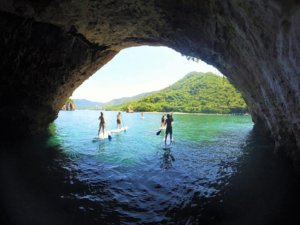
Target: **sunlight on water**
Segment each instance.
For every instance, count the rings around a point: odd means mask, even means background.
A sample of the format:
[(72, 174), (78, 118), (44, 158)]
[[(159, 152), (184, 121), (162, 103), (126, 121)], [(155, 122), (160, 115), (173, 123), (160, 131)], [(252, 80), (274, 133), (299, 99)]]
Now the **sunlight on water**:
[[(175, 142), (170, 151), (161, 149), (161, 144), (164, 134), (156, 135), (160, 125), (161, 114), (155, 113), (146, 113), (143, 120), (138, 113), (122, 113), (123, 125), (130, 127), (127, 131), (119, 133), (113, 133), (111, 141), (107, 139), (96, 141), (92, 141), (97, 134), (99, 121), (99, 111), (61, 111), (56, 121), (50, 127), (54, 135), (49, 141), (49, 145), (58, 145), (73, 161), (65, 167), (75, 172), (72, 182), (84, 182), (89, 186), (89, 190), (82, 193), (70, 193), (69, 199), (75, 196), (78, 200), (83, 199), (99, 204), (104, 208), (111, 204), (112, 198), (116, 203), (116, 210), (120, 217), (135, 219), (137, 221), (149, 221), (153, 222), (166, 221), (171, 209), (184, 207), (197, 197), (202, 198), (208, 198), (214, 196), (226, 185), (229, 178), (236, 170), (236, 162), (243, 153), (241, 148), (253, 126), (250, 116), (174, 114), (173, 134)], [(115, 129), (117, 112), (104, 112), (106, 122), (108, 130)]]
[[(38, 136), (24, 141), (1, 143), (2, 153), (0, 159), (0, 209), (4, 216), (0, 220), (10, 218), (13, 224), (43, 224), (47, 225), (60, 224), (68, 225), (87, 224), (91, 225), (106, 224), (204, 224), (211, 225), (230, 224), (234, 225), (247, 224), (271, 224), (275, 225), (290, 224), (300, 224), (298, 212), (300, 182), (291, 169), (289, 162), (273, 153), (274, 145), (273, 141), (252, 130), (253, 125), (249, 116), (179, 114), (174, 115), (174, 143), (171, 150), (163, 150), (161, 144), (164, 134), (156, 135), (162, 114), (158, 113), (146, 113), (142, 120), (139, 113), (122, 113), (124, 125), (130, 127), (127, 131), (112, 135), (112, 140), (93, 141), (97, 133), (99, 111), (78, 111), (71, 112), (61, 111), (57, 119), (49, 126), (50, 136)], [(116, 129), (116, 112), (104, 112), (108, 129)]]
[[(160, 145), (164, 135), (164, 130), (158, 137), (156, 133), (159, 129), (161, 114), (147, 114), (143, 120), (138, 113), (122, 113), (124, 126), (128, 126), (129, 130), (119, 133), (113, 133), (111, 142), (107, 139), (96, 141), (92, 141), (97, 135), (99, 120), (98, 121), (99, 111), (85, 111), (72, 111), (74, 112), (61, 111), (58, 118), (52, 126), (55, 134), (49, 142), (51, 144), (59, 144), (63, 147), (64, 151), (70, 154), (78, 154), (95, 156), (99, 160), (116, 162), (118, 161), (139, 163), (142, 160), (160, 153), (161, 151)], [(235, 154), (241, 143), (253, 126), (249, 116), (213, 115), (202, 115), (174, 114), (173, 135), (175, 143), (171, 152), (183, 152), (190, 154), (201, 151), (201, 155), (210, 154)], [(105, 112), (105, 117), (107, 130), (111, 130), (116, 128), (116, 116), (117, 112)]]

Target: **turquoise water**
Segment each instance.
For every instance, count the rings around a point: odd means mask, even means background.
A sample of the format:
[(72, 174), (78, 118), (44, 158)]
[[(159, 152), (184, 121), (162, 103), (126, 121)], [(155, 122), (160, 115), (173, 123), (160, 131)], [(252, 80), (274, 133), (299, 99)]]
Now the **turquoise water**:
[[(146, 113), (143, 120), (138, 113), (122, 113), (124, 125), (129, 127), (128, 131), (112, 135), (112, 139), (93, 142), (98, 130), (98, 111), (78, 111), (71, 112), (61, 111), (54, 123), (50, 125), (51, 135), (33, 137), (23, 141), (17, 139), (15, 142), (0, 142), (0, 224), (21, 225), (26, 224), (63, 225), (134, 224), (163, 224), (248, 225), (280, 225), (284, 224), (295, 225), (300, 224), (298, 209), (300, 198), (300, 180), (283, 157), (273, 153), (274, 143), (253, 130), (253, 125), (249, 116), (215, 115), (174, 114), (173, 134), (175, 143), (170, 151), (162, 149), (163, 131), (159, 136), (155, 135), (160, 125), (161, 113)], [(116, 129), (116, 112), (104, 112), (108, 129)]]
[[(82, 206), (82, 210), (92, 213), (99, 207), (103, 210), (108, 212), (112, 210), (117, 216), (117, 221), (143, 223), (159, 223), (172, 220), (172, 210), (191, 203), (192, 199), (209, 198), (216, 196), (226, 187), (231, 176), (236, 172), (238, 159), (243, 155), (243, 147), (253, 127), (250, 116), (214, 115), (174, 114), (173, 134), (174, 142), (172, 149), (168, 151), (162, 149), (161, 144), (164, 134), (156, 135), (160, 125), (161, 113), (145, 113), (143, 120), (138, 113), (122, 113), (123, 124), (130, 128), (125, 132), (113, 134), (111, 140), (106, 139), (92, 142), (98, 131), (99, 111), (78, 110), (73, 112), (61, 111), (51, 128), (53, 136), (49, 141), (49, 146), (59, 146), (72, 163), (64, 165), (65, 169), (72, 171), (72, 183), (81, 182), (88, 186), (88, 190), (69, 193), (62, 198), (82, 200), (95, 204), (93, 207)], [(106, 123), (108, 130), (116, 128), (116, 118), (117, 112), (104, 112)], [(198, 207), (202, 204), (195, 201), (193, 207)], [(107, 219), (111, 212), (101, 216)]]

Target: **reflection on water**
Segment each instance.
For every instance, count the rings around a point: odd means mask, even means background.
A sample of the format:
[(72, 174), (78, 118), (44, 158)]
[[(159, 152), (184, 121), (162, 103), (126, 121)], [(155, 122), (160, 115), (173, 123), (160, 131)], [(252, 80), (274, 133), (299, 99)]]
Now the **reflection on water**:
[[(70, 118), (59, 118), (51, 129), (53, 133), (51, 139), (37, 139), (23, 143), (1, 144), (2, 149), (0, 167), (1, 189), (1, 224), (206, 224), (298, 224), (296, 203), (300, 200), (298, 190), (299, 184), (286, 162), (272, 153), (272, 143), (253, 133), (248, 118), (221, 117), (200, 119), (194, 116), (175, 115), (174, 134), (176, 141), (171, 150), (161, 150), (160, 145), (162, 137), (154, 135), (158, 126), (151, 121), (159, 121), (160, 115), (146, 115), (142, 123), (134, 129), (135, 119), (123, 116), (130, 128), (126, 133), (115, 135), (111, 141), (92, 143), (94, 127), (88, 121), (81, 132), (74, 121), (69, 126)], [(74, 131), (70, 132), (70, 127), (74, 126), (81, 135)], [(71, 114), (76, 120), (82, 115)], [(137, 138), (139, 134), (146, 134), (141, 138)], [(195, 126), (195, 121), (200, 126)], [(86, 120), (80, 120), (84, 124)]]
[(161, 168), (166, 169), (168, 169), (172, 167), (172, 162), (176, 160), (175, 159), (173, 155), (171, 154), (171, 150), (169, 149), (165, 149), (167, 150), (164, 150), (162, 158), (162, 161)]

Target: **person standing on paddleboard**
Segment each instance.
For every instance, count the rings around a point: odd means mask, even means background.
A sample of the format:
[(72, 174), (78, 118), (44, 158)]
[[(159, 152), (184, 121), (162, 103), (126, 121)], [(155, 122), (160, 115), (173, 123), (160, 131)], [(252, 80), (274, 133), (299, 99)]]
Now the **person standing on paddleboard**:
[(167, 119), (165, 121), (166, 128), (165, 139), (165, 144), (166, 146), (167, 138), (168, 134), (170, 134), (170, 143), (172, 143), (172, 125), (173, 119), (172, 114), (167, 114)]
[(118, 112), (117, 117), (117, 129), (121, 129), (121, 114), (122, 113)]
[(105, 127), (105, 122), (103, 112), (101, 112), (99, 118), (100, 122), (99, 126), (98, 135), (98, 137), (102, 128), (103, 134), (104, 137)]

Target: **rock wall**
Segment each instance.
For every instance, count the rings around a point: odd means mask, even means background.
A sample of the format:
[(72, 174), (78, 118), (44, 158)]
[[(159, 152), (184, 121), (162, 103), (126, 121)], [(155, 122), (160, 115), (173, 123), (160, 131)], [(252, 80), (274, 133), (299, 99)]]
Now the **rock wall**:
[(5, 128), (5, 139), (18, 135), (18, 137), (39, 133), (47, 128), (48, 124), (56, 118), (59, 110), (77, 87), (93, 73), (104, 64), (111, 59), (115, 52), (108, 50), (103, 46), (96, 45), (89, 42), (81, 35), (74, 32), (65, 32), (59, 27), (48, 24), (35, 22), (32, 18), (21, 18), (8, 13), (1, 13), (0, 16), (1, 31), (0, 36), (0, 47), (1, 51), (0, 60), (0, 98), (1, 102), (0, 111), (0, 122)]
[(44, 129), (56, 116), (63, 103), (80, 84), (108, 61), (120, 50), (127, 47), (147, 44), (169, 46), (185, 55), (199, 58), (215, 66), (228, 77), (233, 84), (240, 90), (248, 105), (257, 129), (271, 135), (275, 142), (276, 148), (283, 151), (297, 162), (300, 158), (300, 92), (300, 10), (299, 1), (295, 0), (282, 1), (278, 0), (253, 0), (249, 1), (237, 0), (222, 1), (212, 0), (172, 0), (140, 1), (136, 0), (120, 1), (106, 0), (102, 1), (82, 0), (52, 0), (45, 3), (31, 0), (3, 0), (0, 4), (0, 45), (1, 52), (0, 59), (1, 86), (0, 97), (2, 104), (0, 108), (0, 122), (10, 128), (12, 132), (24, 129), (34, 133)]

